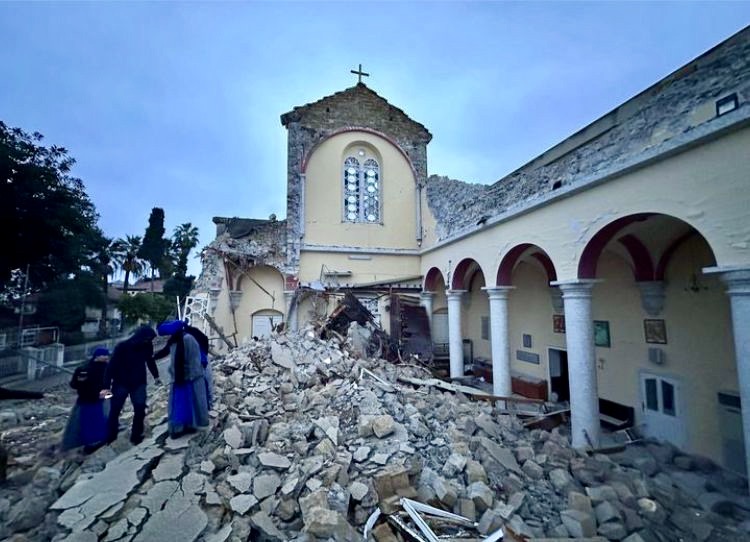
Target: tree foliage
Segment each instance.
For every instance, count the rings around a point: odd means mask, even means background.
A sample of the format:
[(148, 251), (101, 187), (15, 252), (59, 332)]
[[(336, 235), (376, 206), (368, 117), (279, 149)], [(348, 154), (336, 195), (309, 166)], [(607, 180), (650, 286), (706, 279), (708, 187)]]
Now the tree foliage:
[(153, 208), (149, 217), (149, 223), (144, 236), (138, 255), (142, 259), (148, 263), (151, 271), (151, 278), (154, 279), (156, 270), (164, 270), (164, 263), (168, 248), (168, 240), (164, 238), (165, 229), (164, 224), (164, 210), (159, 207)]
[(175, 228), (173, 234), (171, 243), (175, 265), (175, 276), (180, 277), (187, 277), (187, 268), (188, 258), (191, 250), (197, 246), (199, 237), (199, 232), (198, 228), (190, 223), (183, 223)]
[(125, 320), (132, 323), (142, 320), (157, 323), (164, 321), (165, 319), (176, 312), (174, 303), (164, 296), (159, 294), (153, 295), (147, 294), (125, 295), (120, 301), (118, 306)]
[(96, 307), (101, 306), (104, 296), (101, 289), (101, 282), (99, 278), (89, 273), (84, 273), (75, 278), (60, 280), (46, 289), (40, 296), (37, 308), (36, 319), (46, 325), (57, 326), (64, 331), (78, 331), (86, 319), (86, 307)]
[(140, 236), (135, 236), (127, 235), (124, 239), (120, 238), (116, 241), (117, 245), (116, 260), (118, 268), (124, 271), (123, 292), (127, 293), (129, 285), (129, 281), (131, 277), (136, 278), (142, 275), (145, 270), (145, 265), (143, 260), (138, 256), (142, 242)]
[(3, 219), (3, 226), (0, 230), (0, 244), (3, 248), (3, 256), (0, 260), (0, 289), (5, 289), (13, 271), (30, 266), (30, 281), (36, 290), (71, 273), (78, 272), (100, 233), (96, 227), (97, 215), (80, 179), (71, 176), (70, 171), (74, 161), (63, 147), (42, 145), (43, 136), (38, 133), (29, 134), (18, 128), (12, 128), (0, 121), (0, 215)]

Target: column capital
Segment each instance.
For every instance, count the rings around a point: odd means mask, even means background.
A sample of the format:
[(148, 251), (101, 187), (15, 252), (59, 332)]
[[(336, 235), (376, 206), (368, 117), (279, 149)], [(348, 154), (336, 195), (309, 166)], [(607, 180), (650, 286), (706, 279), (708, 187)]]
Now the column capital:
[(487, 287), (488, 286), (480, 288), (486, 292), (490, 300), (507, 300), (510, 293), (516, 287), (512, 286), (493, 286)]
[(597, 284), (603, 282), (601, 279), (575, 279), (568, 281), (558, 281), (550, 282), (550, 286), (557, 286), (562, 292), (564, 299), (581, 298), (591, 298), (593, 287)]
[(466, 290), (447, 290), (446, 292), (446, 296), (448, 300), (455, 299), (460, 300), (464, 293), (466, 293)]
[(638, 281), (636, 284), (640, 292), (642, 309), (650, 316), (657, 316), (663, 311), (666, 295), (666, 285), (665, 281)]
[(705, 268), (702, 270), (704, 274), (718, 274), (722, 280), (728, 287), (727, 294), (731, 296), (750, 296), (750, 267), (732, 266), (734, 267), (717, 267)]
[(436, 294), (436, 292), (428, 291), (421, 291), (420, 294), (420, 298), (425, 299), (429, 299), (433, 298)]

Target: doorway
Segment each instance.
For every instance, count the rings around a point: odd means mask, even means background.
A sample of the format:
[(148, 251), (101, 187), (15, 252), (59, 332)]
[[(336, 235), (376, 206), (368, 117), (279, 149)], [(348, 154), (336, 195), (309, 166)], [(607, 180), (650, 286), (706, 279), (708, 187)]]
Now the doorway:
[(678, 447), (684, 447), (686, 438), (684, 414), (680, 402), (681, 388), (679, 380), (675, 378), (648, 373), (641, 373), (640, 378), (641, 402), (643, 421), (643, 432), (645, 436), (672, 443)]
[(271, 310), (266, 310), (264, 311), (260, 311), (252, 316), (252, 327), (251, 332), (252, 336), (260, 338), (270, 336), (274, 328), (283, 321), (283, 316), (280, 312)]
[(555, 394), (558, 402), (565, 402), (570, 400), (569, 377), (567, 351), (555, 348), (548, 349), (549, 365), (550, 399)]

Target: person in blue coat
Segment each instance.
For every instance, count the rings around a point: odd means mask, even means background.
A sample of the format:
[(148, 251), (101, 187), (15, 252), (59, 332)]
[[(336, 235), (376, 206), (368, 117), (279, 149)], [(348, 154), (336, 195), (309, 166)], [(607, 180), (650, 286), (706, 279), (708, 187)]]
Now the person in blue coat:
[[(209, 352), (209, 339), (204, 333), (197, 328), (190, 325), (185, 320), (184, 332), (194, 337), (198, 343), (200, 351), (202, 365), (205, 379), (208, 408), (211, 409), (213, 401), (213, 381), (211, 369), (208, 358)], [(154, 361), (163, 358), (170, 354), (170, 350), (175, 341), (175, 337), (173, 334), (163, 348), (154, 353)]]
[(194, 432), (209, 425), (208, 408), (204, 371), (201, 362), (201, 351), (197, 340), (185, 330), (186, 326), (185, 321), (175, 320), (160, 325), (157, 332), (161, 335), (170, 335), (170, 360), (169, 371), (172, 381), (169, 397), (168, 410), (168, 425), (171, 438), (176, 438), (185, 434)]
[(70, 416), (63, 437), (62, 450), (84, 446), (84, 453), (91, 453), (106, 442), (107, 434), (107, 424), (108, 404), (99, 394), (104, 385), (105, 374), (110, 354), (108, 348), (98, 347), (93, 352), (91, 359), (85, 364), (77, 367), (70, 382), (70, 386), (77, 391), (77, 399)]

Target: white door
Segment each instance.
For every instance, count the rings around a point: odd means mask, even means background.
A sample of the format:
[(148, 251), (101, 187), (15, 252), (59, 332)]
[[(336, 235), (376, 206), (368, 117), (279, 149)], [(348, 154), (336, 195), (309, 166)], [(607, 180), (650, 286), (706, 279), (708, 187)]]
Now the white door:
[(449, 342), (448, 321), (448, 313), (434, 313), (432, 320), (432, 338), (434, 344), (446, 344)]
[(679, 381), (668, 377), (646, 373), (642, 373), (640, 377), (641, 381), (641, 391), (643, 422), (643, 431), (646, 436), (669, 442), (682, 448), (685, 444), (685, 421), (680, 398), (680, 388)]
[(270, 336), (273, 327), (277, 325), (283, 321), (283, 317), (280, 315), (254, 315), (252, 318), (252, 336), (260, 338)]

